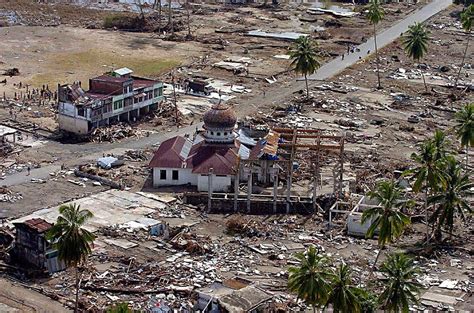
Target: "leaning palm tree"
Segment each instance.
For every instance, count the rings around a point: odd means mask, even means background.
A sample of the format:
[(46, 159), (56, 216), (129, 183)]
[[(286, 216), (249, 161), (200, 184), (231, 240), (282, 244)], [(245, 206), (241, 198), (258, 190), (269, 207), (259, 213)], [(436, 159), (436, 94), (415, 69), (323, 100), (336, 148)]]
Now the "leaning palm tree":
[(411, 202), (403, 198), (402, 191), (395, 181), (384, 180), (384, 181), (379, 182), (374, 190), (368, 193), (369, 198), (377, 200), (379, 205), (366, 209), (363, 213), (361, 223), (363, 224), (370, 220), (371, 222), (366, 234), (366, 237), (370, 238), (374, 236), (375, 232), (378, 231), (378, 242), (379, 250), (373, 265), (373, 269), (375, 267), (381, 252), (385, 245), (392, 242), (402, 235), (405, 227), (410, 224), (410, 218), (399, 210)]
[(474, 183), (469, 178), (469, 174), (462, 174), (461, 167), (453, 156), (447, 156), (443, 164), (443, 180), (442, 187), (437, 194), (432, 196), (428, 199), (428, 203), (439, 204), (432, 215), (431, 220), (436, 223), (435, 236), (439, 241), (441, 238), (441, 228), (444, 226), (448, 231), (450, 235), (452, 235), (454, 224), (454, 219), (457, 214), (464, 220), (466, 212), (472, 213), (472, 209), (469, 204), (469, 202), (466, 198), (474, 193), (471, 189), (474, 188)]
[(330, 284), (332, 279), (332, 274), (328, 267), (330, 266), (329, 259), (325, 256), (320, 254), (315, 247), (309, 247), (306, 253), (297, 253), (294, 257), (299, 261), (300, 265), (296, 267), (290, 267), (288, 283), (289, 290), (296, 293), (299, 299), (304, 300), (307, 305), (312, 305), (314, 312), (318, 306), (319, 307), (326, 305), (331, 288)]
[(461, 145), (465, 147), (466, 151), (466, 171), (468, 171), (469, 153), (469, 147), (474, 147), (474, 103), (472, 104), (466, 104), (461, 110), (456, 113), (455, 118), (456, 122), (456, 126), (455, 126), (457, 138), (460, 139)]
[(354, 285), (351, 276), (351, 270), (347, 264), (341, 263), (337, 269), (332, 281), (330, 294), (326, 306), (332, 304), (334, 313), (343, 312), (352, 312), (357, 313), (361, 312), (361, 305), (359, 296), (362, 292), (362, 290)]
[(418, 193), (422, 191), (424, 192), (424, 202), (426, 229), (426, 238), (429, 238), (428, 204), (428, 198), (429, 194), (437, 189), (441, 178), (440, 161), (436, 157), (436, 147), (432, 140), (427, 140), (420, 145), (417, 153), (412, 153), (411, 158), (417, 165), (413, 168), (405, 172), (404, 175), (413, 175), (414, 180), (413, 189), (414, 192)]
[(382, 293), (379, 297), (379, 303), (384, 310), (390, 312), (409, 312), (409, 305), (418, 303), (418, 295), (421, 285), (415, 281), (415, 276), (418, 272), (418, 268), (414, 263), (412, 259), (403, 254), (398, 253), (390, 255), (382, 265), (380, 270), (383, 276), (384, 289)]
[(89, 210), (81, 210), (79, 205), (71, 204), (60, 206), (59, 211), (60, 215), (54, 225), (48, 233), (48, 239), (52, 242), (54, 247), (58, 250), (58, 258), (65, 262), (66, 266), (75, 266), (75, 285), (76, 289), (75, 300), (75, 312), (78, 312), (78, 301), (80, 285), (78, 267), (82, 262), (86, 261), (87, 257), (91, 252), (91, 246), (95, 238), (93, 234), (83, 228), (84, 224), (94, 216)]
[(291, 65), (296, 72), (304, 75), (306, 86), (306, 90), (307, 98), (309, 98), (309, 91), (307, 75), (309, 74), (313, 74), (321, 65), (317, 58), (316, 51), (314, 44), (309, 36), (301, 36), (296, 40), (296, 44), (290, 52), (290, 56), (292, 60)]
[(378, 86), (377, 88), (381, 89), (380, 73), (379, 66), (379, 59), (377, 41), (376, 26), (383, 18), (385, 13), (379, 1), (380, 0), (370, 0), (368, 9), (367, 18), (373, 26), (374, 42), (375, 46), (376, 60), (377, 72)]
[(470, 4), (461, 14), (461, 23), (462, 27), (466, 33), (466, 44), (462, 59), (461, 65), (458, 72), (454, 85), (454, 88), (457, 88), (457, 84), (463, 67), (464, 67), (465, 59), (468, 51), (471, 34), (472, 26), (474, 18), (474, 4)]
[[(427, 51), (429, 36), (428, 38), (428, 33), (422, 23), (416, 23), (413, 25), (409, 26), (408, 32), (403, 36), (402, 41), (405, 51), (414, 61), (419, 62), (423, 57)], [(426, 92), (428, 92), (428, 89), (423, 72), (422, 70), (422, 76)]]

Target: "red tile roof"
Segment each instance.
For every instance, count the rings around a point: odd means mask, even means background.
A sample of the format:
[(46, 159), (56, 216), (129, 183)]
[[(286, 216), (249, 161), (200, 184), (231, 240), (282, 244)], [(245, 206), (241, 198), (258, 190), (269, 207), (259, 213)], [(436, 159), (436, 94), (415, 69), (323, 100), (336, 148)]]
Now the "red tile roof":
[(155, 153), (149, 165), (150, 167), (171, 168), (182, 168), (188, 155), (189, 151), (184, 150), (189, 149), (192, 143), (188, 140), (180, 136), (176, 136), (165, 141), (161, 143), (161, 144)]
[(27, 225), (27, 226), (36, 231), (39, 233), (42, 233), (48, 231), (53, 225), (40, 218), (32, 218), (32, 219), (24, 221), (23, 224)]
[(213, 173), (217, 175), (234, 175), (236, 171), (236, 166), (238, 162), (238, 153), (237, 155), (238, 148), (234, 145), (223, 145), (221, 144), (211, 145), (201, 142), (193, 146), (186, 162), (188, 168), (192, 168), (192, 173), (203, 174), (208, 174), (211, 167), (213, 169)]
[(234, 144), (216, 144), (212, 145), (202, 141), (194, 145), (188, 140), (180, 136), (176, 136), (163, 142), (155, 153), (149, 165), (152, 168), (191, 168), (193, 173), (202, 174), (208, 174), (210, 168), (213, 168), (213, 173), (217, 175), (234, 175), (236, 171), (236, 166), (238, 162), (238, 152), (239, 146)]

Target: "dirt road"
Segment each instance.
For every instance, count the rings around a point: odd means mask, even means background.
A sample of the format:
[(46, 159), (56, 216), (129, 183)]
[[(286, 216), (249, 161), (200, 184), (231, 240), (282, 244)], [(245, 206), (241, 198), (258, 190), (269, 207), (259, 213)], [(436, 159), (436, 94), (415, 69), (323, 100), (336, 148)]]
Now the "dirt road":
[[(453, 2), (450, 0), (436, 0), (431, 2), (415, 12), (409, 15), (389, 28), (385, 30), (377, 35), (377, 41), (379, 49), (394, 41), (403, 33), (408, 30), (408, 27), (416, 22), (422, 22), (450, 6)], [(332, 77), (360, 60), (374, 53), (375, 53), (374, 37), (371, 37), (369, 40), (356, 47), (361, 51), (348, 54), (343, 61), (340, 56), (319, 68), (317, 72), (308, 78), (312, 80), (324, 80)]]
[(59, 303), (39, 293), (18, 285), (4, 278), (0, 278), (0, 312), (43, 312), (47, 313), (60, 312), (71, 312)]

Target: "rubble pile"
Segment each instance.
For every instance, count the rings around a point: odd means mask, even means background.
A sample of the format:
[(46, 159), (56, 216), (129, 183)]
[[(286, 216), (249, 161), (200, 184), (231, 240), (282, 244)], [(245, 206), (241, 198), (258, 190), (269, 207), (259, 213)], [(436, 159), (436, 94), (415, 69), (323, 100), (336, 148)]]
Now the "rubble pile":
[(14, 202), (23, 199), (23, 196), (19, 193), (15, 193), (10, 190), (6, 187), (0, 187), (0, 202), (9, 202), (13, 203)]
[(95, 142), (113, 142), (118, 141), (125, 138), (134, 137), (138, 138), (143, 137), (149, 135), (150, 132), (135, 128), (127, 124), (120, 123), (106, 127), (97, 128), (93, 130), (90, 136), (90, 141)]
[(12, 152), (14, 148), (13, 145), (5, 141), (0, 141), (0, 157), (2, 157), (6, 156)]
[(148, 159), (145, 152), (141, 150), (128, 150), (124, 153), (123, 158), (124, 159), (130, 161), (147, 161)]

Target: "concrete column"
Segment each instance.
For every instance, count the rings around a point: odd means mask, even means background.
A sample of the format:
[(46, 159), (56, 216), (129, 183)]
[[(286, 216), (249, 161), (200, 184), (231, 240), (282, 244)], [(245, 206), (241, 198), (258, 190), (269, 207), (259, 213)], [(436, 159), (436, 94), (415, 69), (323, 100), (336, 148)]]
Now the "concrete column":
[(238, 210), (238, 201), (239, 189), (240, 171), (240, 164), (239, 166), (236, 173), (234, 181), (234, 212), (237, 212)]
[(313, 207), (314, 213), (316, 213), (317, 207), (317, 201), (316, 203), (317, 196), (318, 178), (319, 171), (318, 168), (318, 164), (313, 164), (314, 168), (313, 188)]
[(211, 168), (209, 169), (208, 178), (208, 211), (212, 210), (211, 209), (212, 202), (213, 184), (213, 168)]
[(290, 212), (290, 207), (291, 195), (292, 177), (293, 167), (293, 163), (290, 159), (289, 164), (288, 172), (287, 185), (287, 196), (286, 213), (289, 214)]
[(273, 190), (273, 212), (276, 213), (277, 211), (277, 205), (278, 187), (278, 167), (276, 163), (273, 166), (273, 171), (274, 178), (273, 176), (274, 181)]
[(247, 210), (250, 214), (251, 203), (252, 185), (252, 167), (253, 165), (250, 161), (249, 166), (248, 183), (247, 203)]

